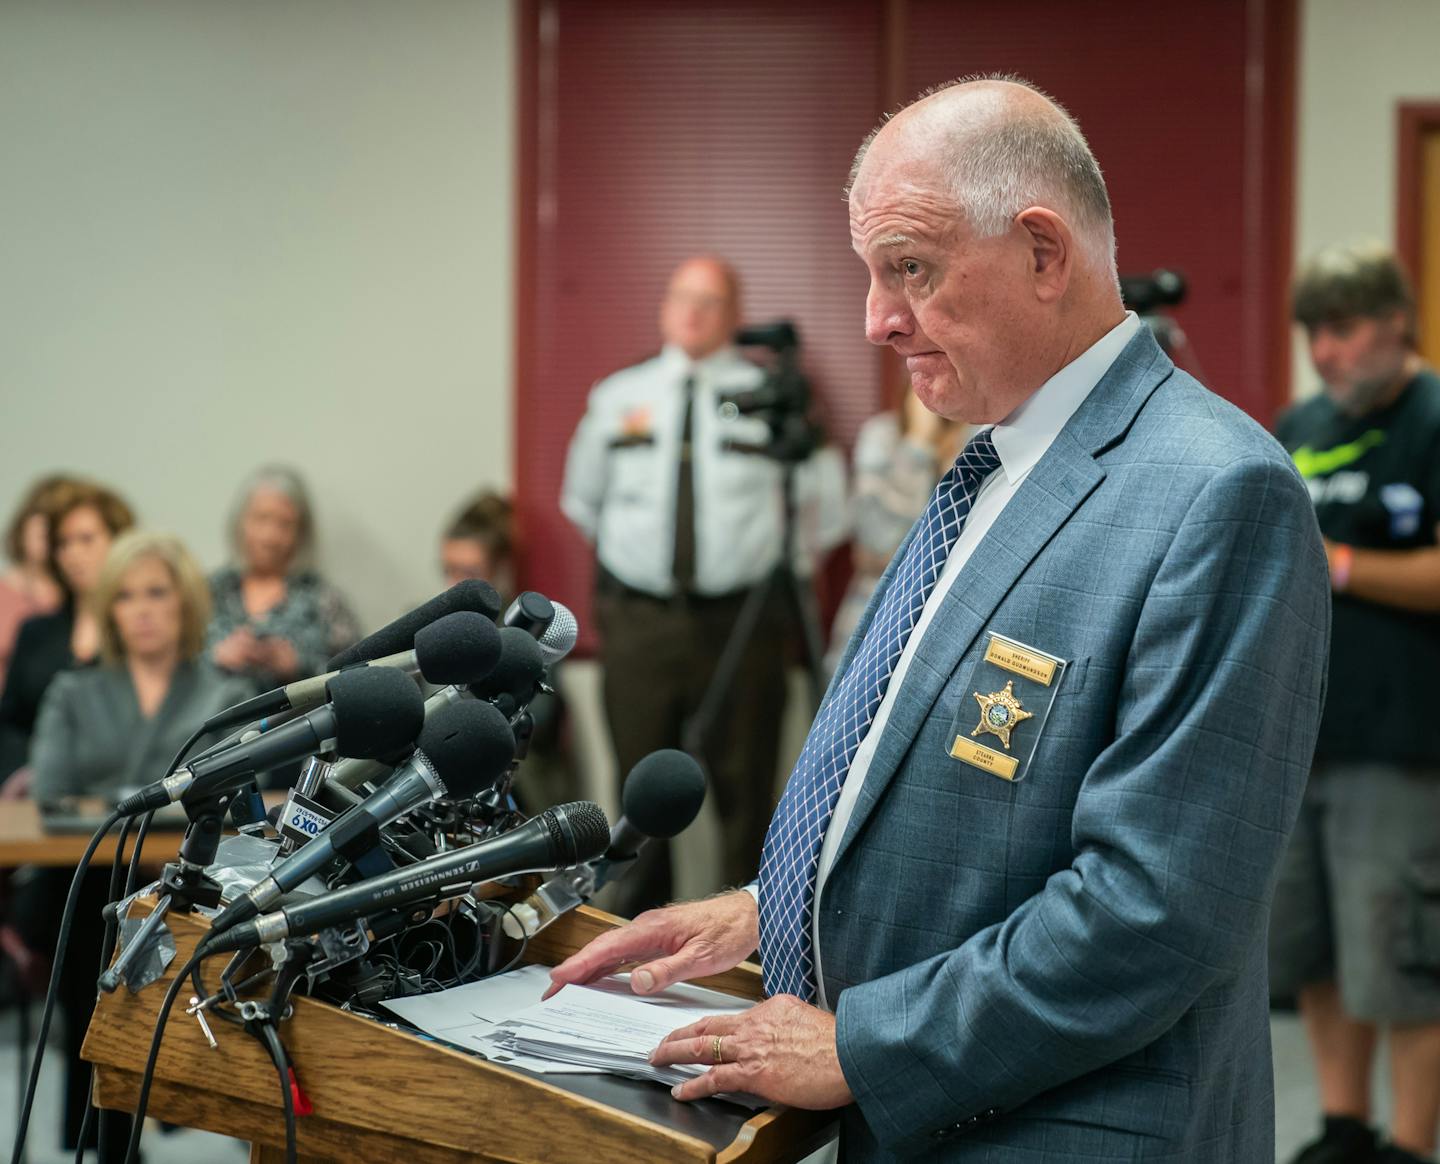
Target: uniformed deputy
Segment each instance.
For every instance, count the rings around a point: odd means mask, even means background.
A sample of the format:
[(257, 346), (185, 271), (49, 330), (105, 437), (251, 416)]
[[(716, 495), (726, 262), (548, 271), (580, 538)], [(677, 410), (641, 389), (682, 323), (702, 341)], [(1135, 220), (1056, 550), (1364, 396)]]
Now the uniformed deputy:
[[(654, 358), (598, 382), (568, 451), (561, 508), (597, 551), (596, 610), (605, 667), (604, 702), (621, 774), (654, 748), (681, 746), (683, 724), (702, 699), (748, 590), (774, 569), (781, 551), (784, 515), (781, 466), (771, 458), (732, 447), (763, 445), (769, 430), (757, 417), (721, 415), (722, 398), (760, 385), (764, 373), (730, 345), (739, 316), (738, 282), (732, 267), (712, 257), (685, 261), (672, 276), (659, 313), (664, 349)], [(739, 884), (754, 875), (774, 799), (780, 726), (785, 702), (784, 662), (788, 615), (777, 600), (766, 610), (731, 684), (705, 758), (723, 835), (721, 873), (725, 884)], [(816, 557), (846, 536), (844, 467), (837, 453), (827, 448), (797, 469), (796, 573), (808, 575)], [(660, 845), (661, 852), (623, 881), (621, 910), (641, 909), (669, 900), (669, 864)]]

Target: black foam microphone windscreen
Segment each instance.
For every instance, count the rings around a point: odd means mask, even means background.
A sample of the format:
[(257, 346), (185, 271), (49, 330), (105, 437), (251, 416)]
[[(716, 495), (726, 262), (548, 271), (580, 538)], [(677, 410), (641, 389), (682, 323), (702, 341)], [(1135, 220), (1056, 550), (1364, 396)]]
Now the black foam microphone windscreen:
[(467, 684), (483, 680), (493, 669), (500, 656), (501, 644), (498, 627), (481, 613), (457, 610), (422, 628), (416, 633), (414, 650), (421, 674), (428, 683), (439, 685)]
[(501, 627), (499, 633), (501, 644), (500, 656), (492, 671), (481, 683), (472, 685), (471, 690), (481, 699), (490, 699), (503, 695), (509, 695), (518, 706), (528, 705), (545, 673), (545, 660), (540, 646), (528, 632), (518, 627)]
[(440, 618), (455, 611), (474, 611), (493, 621), (498, 617), (501, 607), (498, 594), (490, 584), (480, 579), (468, 579), (459, 583), (387, 625), (329, 660), (327, 671), (411, 649), (419, 630)]
[(635, 828), (648, 837), (661, 839), (676, 836), (694, 821), (703, 803), (706, 791), (705, 777), (699, 764), (687, 753), (674, 749), (660, 749), (649, 754), (636, 763), (625, 780), (622, 792), (623, 817)]
[(505, 772), (514, 757), (515, 741), (508, 722), (502, 713), (488, 703), (471, 699), (463, 699), (440, 708), (427, 719), (416, 743), (429, 759), (439, 774), (451, 799), (466, 800), (479, 794)]
[(337, 752), (346, 757), (373, 758), (394, 752), (396, 748), (415, 741), (424, 724), (424, 703), (413, 680), (403, 672), (387, 668), (357, 668), (336, 676), (329, 682), (328, 689), (334, 709)]

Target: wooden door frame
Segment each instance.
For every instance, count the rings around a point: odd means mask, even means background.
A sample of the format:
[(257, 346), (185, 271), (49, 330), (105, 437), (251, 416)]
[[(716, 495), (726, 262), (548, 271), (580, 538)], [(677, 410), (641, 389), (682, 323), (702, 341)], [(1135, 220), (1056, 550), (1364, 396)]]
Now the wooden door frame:
[(1401, 102), (1397, 104), (1396, 252), (1417, 293), (1422, 285), (1426, 257), (1423, 252), (1423, 192), (1421, 187), (1422, 157), (1424, 142), (1429, 133), (1440, 133), (1440, 102)]

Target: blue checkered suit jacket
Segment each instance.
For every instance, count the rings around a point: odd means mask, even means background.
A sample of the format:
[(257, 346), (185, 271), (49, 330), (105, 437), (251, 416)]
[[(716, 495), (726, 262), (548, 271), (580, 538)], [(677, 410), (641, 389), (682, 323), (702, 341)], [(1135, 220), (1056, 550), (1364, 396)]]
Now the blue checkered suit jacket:
[[(826, 996), (836, 1005), (840, 1061), (858, 1104), (844, 1112), (841, 1158), (1039, 1164), (1122, 1161), (1259, 1164), (1273, 1160), (1273, 1080), (1268, 1025), (1265, 932), (1276, 867), (1296, 817), (1321, 713), (1329, 628), (1329, 590), (1322, 546), (1309, 496), (1284, 452), (1257, 424), (1177, 369), (1142, 330), (1081, 406), (977, 548), (916, 652), (817, 907)], [(968, 678), (992, 630), (1071, 661), (1024, 779), (1012, 784), (951, 759), (946, 749), (957, 708), (975, 716)], [(842, 673), (891, 577), (885, 575), (839, 667)]]

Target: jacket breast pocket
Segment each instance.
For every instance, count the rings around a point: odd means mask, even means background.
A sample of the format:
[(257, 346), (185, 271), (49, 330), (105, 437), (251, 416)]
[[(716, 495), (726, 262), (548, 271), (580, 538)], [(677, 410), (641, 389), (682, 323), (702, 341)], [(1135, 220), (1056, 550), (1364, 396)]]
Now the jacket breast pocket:
[(632, 437), (611, 443), (609, 450), (609, 492), (613, 500), (630, 503), (650, 501), (666, 484), (660, 479), (661, 467), (656, 443), (653, 437), (640, 438)]
[(1043, 745), (1056, 713), (1064, 719), (1063, 700), (1072, 701), (1071, 690), (1083, 689), (1089, 660), (1063, 657), (990, 631), (982, 653), (958, 670), (959, 683), (952, 679), (948, 690), (953, 717), (943, 743), (949, 756), (963, 765), (1016, 785), (1033, 770), (1032, 760)]

